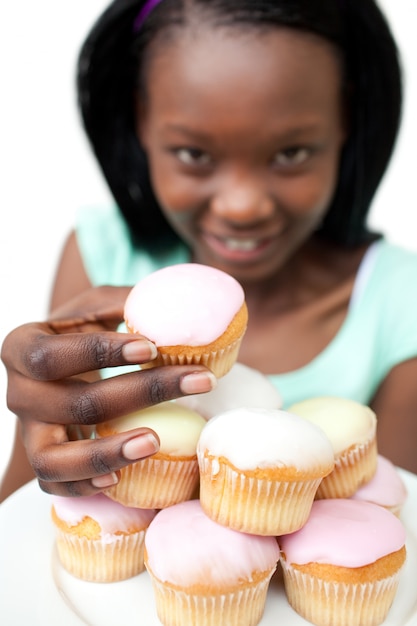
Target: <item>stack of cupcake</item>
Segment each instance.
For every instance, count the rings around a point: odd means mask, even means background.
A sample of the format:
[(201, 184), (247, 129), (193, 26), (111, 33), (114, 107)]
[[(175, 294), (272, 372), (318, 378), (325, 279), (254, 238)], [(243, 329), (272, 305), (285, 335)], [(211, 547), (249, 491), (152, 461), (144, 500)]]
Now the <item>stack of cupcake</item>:
[(278, 538), (281, 551), (281, 561), (287, 597), (292, 607), (306, 619), (318, 626), (339, 626), (354, 624), (377, 626), (384, 621), (395, 598), (401, 571), (406, 559), (405, 530), (398, 517), (406, 496), (405, 488), (395, 467), (377, 453), (376, 416), (370, 408), (348, 399), (332, 397), (318, 397), (293, 405), (289, 410), (317, 425), (326, 433), (334, 449), (335, 468), (322, 482), (318, 489), (311, 513), (305, 526), (295, 533)]
[[(334, 397), (322, 397), (294, 405), (287, 413), (281, 410), (237, 409), (219, 415), (208, 422), (201, 434), (197, 449), (200, 467), (200, 501), (206, 514), (219, 523), (240, 531), (277, 537), (280, 550), (280, 559), (288, 601), (301, 616), (318, 626), (376, 626), (385, 620), (395, 596), (406, 555), (404, 528), (397, 515), (407, 493), (395, 467), (377, 454), (376, 435), (376, 416), (369, 408), (353, 401)], [(377, 487), (389, 477), (393, 487), (389, 493)]]
[[(97, 426), (99, 438), (143, 425), (156, 431), (160, 439), (160, 452), (121, 471), (119, 484), (94, 497), (73, 499), (53, 498), (53, 519), (57, 528), (57, 546), (62, 565), (81, 579), (108, 582), (134, 576), (146, 568), (152, 580), (157, 614), (163, 626), (257, 626), (263, 617), (268, 587), (278, 564), (282, 569), (289, 604), (302, 616), (317, 626), (376, 626), (384, 621), (394, 598), (405, 557), (405, 531), (398, 515), (406, 494), (395, 467), (377, 454), (375, 414), (367, 407), (341, 398), (315, 398), (282, 410), (281, 399), (263, 374), (235, 362), (248, 319), (243, 291), (236, 281), (222, 272), (192, 263), (157, 271), (133, 288), (126, 304), (126, 322), (130, 332), (141, 332), (157, 344), (160, 355), (151, 365), (204, 362), (221, 378), (217, 389), (203, 395), (164, 403)], [(388, 497), (381, 498), (380, 482), (386, 483), (388, 472), (398, 481)], [(173, 325), (162, 321), (148, 302), (159, 302), (159, 313), (166, 312)]]

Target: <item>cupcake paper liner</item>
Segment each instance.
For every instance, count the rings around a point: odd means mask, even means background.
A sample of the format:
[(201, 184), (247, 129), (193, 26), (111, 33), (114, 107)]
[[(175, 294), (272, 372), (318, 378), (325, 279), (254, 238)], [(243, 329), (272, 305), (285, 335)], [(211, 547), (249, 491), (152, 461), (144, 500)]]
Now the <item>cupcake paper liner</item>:
[(335, 498), (348, 498), (354, 494), (360, 486), (370, 481), (376, 472), (377, 466), (377, 448), (376, 439), (374, 438), (366, 442), (351, 449), (335, 459), (335, 466), (332, 472), (323, 479), (317, 491), (316, 499)]
[(191, 593), (171, 587), (158, 580), (153, 574), (149, 572), (152, 581), (158, 618), (164, 626), (219, 626), (219, 624), (227, 624), (227, 626), (256, 626), (260, 621), (264, 611), (269, 583), (273, 572), (267, 574), (265, 578), (255, 583), (249, 583), (245, 585), (241, 585), (235, 590), (225, 593), (210, 593), (206, 595), (202, 593)]
[(386, 509), (393, 513), (396, 517), (401, 518), (402, 506), (403, 505), (389, 506), (383, 505)]
[(238, 531), (261, 535), (277, 536), (296, 531), (307, 521), (316, 492), (322, 478), (306, 479), (302, 481), (281, 482), (274, 480), (260, 479), (248, 476), (217, 460), (205, 456), (201, 459), (200, 476), (200, 502), (206, 514), (215, 521)]
[(121, 477), (119, 483), (105, 491), (106, 495), (112, 499), (126, 506), (138, 508), (150, 508), (161, 509), (192, 498), (198, 485), (199, 475), (197, 458), (192, 456), (189, 460), (175, 459), (160, 459), (156, 455), (135, 463), (120, 470)]
[(159, 352), (157, 358), (148, 363), (141, 365), (142, 369), (165, 365), (181, 365), (194, 364), (203, 365), (209, 368), (218, 379), (224, 376), (233, 366), (237, 359), (242, 337), (241, 337), (225, 348), (210, 352), (197, 354), (172, 354)]
[(93, 582), (116, 582), (132, 577), (144, 571), (144, 545), (145, 529), (128, 535), (117, 535), (112, 543), (99, 540), (93, 540), (73, 534), (63, 532), (57, 529), (56, 534), (56, 545), (59, 559), (63, 567), (72, 575), (83, 580)]
[(400, 571), (391, 576), (384, 579), (366, 583), (356, 583), (330, 582), (317, 578), (293, 568), (282, 559), (281, 561), (285, 587), (288, 601), (294, 610), (307, 620), (318, 626), (351, 626), (355, 624), (362, 626), (377, 626), (385, 620), (395, 597), (399, 583)]

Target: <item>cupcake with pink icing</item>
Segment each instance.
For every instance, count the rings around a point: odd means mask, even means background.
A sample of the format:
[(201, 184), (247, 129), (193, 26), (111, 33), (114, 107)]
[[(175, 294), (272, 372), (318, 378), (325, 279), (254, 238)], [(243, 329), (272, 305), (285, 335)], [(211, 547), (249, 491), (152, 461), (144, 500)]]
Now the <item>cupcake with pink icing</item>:
[(356, 500), (362, 500), (375, 503), (386, 508), (399, 517), (402, 509), (407, 497), (407, 490), (398, 470), (391, 461), (381, 455), (378, 455), (376, 473), (372, 479), (364, 485), (359, 488), (351, 497)]
[(317, 626), (345, 626), (349, 625), (377, 626), (385, 620), (396, 595), (401, 571), (405, 562), (406, 554), (405, 541), (406, 537), (405, 528), (396, 516), (380, 506), (368, 502), (342, 499), (315, 500), (307, 523), (299, 531), (278, 538), (286, 594), (290, 605), (304, 618)]
[(152, 581), (158, 618), (164, 626), (182, 626), (186, 625), (215, 626), (222, 624), (229, 626), (256, 626), (262, 619), (270, 580), (276, 568), (279, 557), (279, 549), (275, 538), (240, 533), (215, 523), (205, 515), (198, 500), (191, 500), (168, 508), (158, 513), (149, 526), (145, 539), (145, 564)]
[(201, 364), (207, 366), (218, 378), (227, 373), (236, 361), (242, 338), (246, 330), (248, 316), (243, 288), (233, 277), (222, 271), (208, 266), (194, 263), (186, 263), (167, 267), (152, 273), (137, 283), (130, 292), (125, 303), (124, 315), (127, 328), (130, 332), (144, 335), (158, 347), (158, 356), (145, 366), (185, 364)]
[(131, 464), (119, 470), (119, 482), (105, 491), (106, 495), (125, 506), (160, 509), (191, 498), (195, 495), (199, 480), (199, 472), (196, 449), (200, 434), (206, 423), (205, 419), (197, 412), (173, 402), (164, 402), (97, 425), (96, 431), (98, 437), (109, 436), (135, 428), (144, 427), (152, 429), (159, 436), (160, 444), (158, 452), (151, 456)]
[(377, 469), (377, 446), (376, 429), (377, 421), (375, 413), (367, 406), (353, 400), (346, 398), (331, 396), (321, 396), (304, 400), (290, 406), (287, 410), (300, 416), (321, 428), (325, 432), (332, 444), (334, 452), (335, 462), (334, 470), (322, 482), (317, 493), (317, 498), (348, 498), (356, 492), (359, 487), (371, 480)]
[(101, 493), (92, 496), (75, 498), (52, 496), (51, 514), (56, 534), (55, 542), (59, 559), (64, 569), (77, 578), (93, 582), (117, 582), (134, 576), (144, 571), (144, 537), (151, 520), (155, 517), (156, 511), (125, 507), (113, 501)]
[(238, 531), (262, 535), (278, 535), (298, 530), (307, 520), (318, 486), (334, 467), (334, 457), (331, 443), (321, 429), (300, 417), (279, 409), (268, 409), (243, 407), (224, 412), (208, 421), (202, 431), (198, 442), (197, 451), (200, 473), (200, 498), (202, 506), (207, 515), (217, 522)]

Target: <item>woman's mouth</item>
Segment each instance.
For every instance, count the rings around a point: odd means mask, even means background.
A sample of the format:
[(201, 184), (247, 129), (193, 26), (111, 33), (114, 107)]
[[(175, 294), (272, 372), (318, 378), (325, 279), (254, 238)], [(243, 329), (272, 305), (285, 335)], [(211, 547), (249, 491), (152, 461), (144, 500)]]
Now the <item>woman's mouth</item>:
[(224, 245), (230, 250), (234, 251), (238, 251), (249, 252), (256, 249), (259, 245), (259, 240), (255, 239), (245, 239), (243, 240), (231, 238), (225, 238), (224, 241)]
[(222, 237), (206, 233), (202, 236), (210, 249), (218, 256), (225, 260), (234, 261), (252, 261), (262, 255), (271, 242), (271, 238), (259, 237)]

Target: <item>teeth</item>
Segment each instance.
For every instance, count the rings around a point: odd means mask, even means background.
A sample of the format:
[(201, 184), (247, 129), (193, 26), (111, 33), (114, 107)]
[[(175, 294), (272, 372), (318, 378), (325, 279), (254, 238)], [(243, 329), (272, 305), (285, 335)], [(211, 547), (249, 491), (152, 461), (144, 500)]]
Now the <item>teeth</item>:
[(240, 240), (231, 238), (225, 240), (225, 246), (231, 250), (240, 251), (245, 251), (245, 252), (254, 250), (257, 247), (258, 243), (256, 239)]

